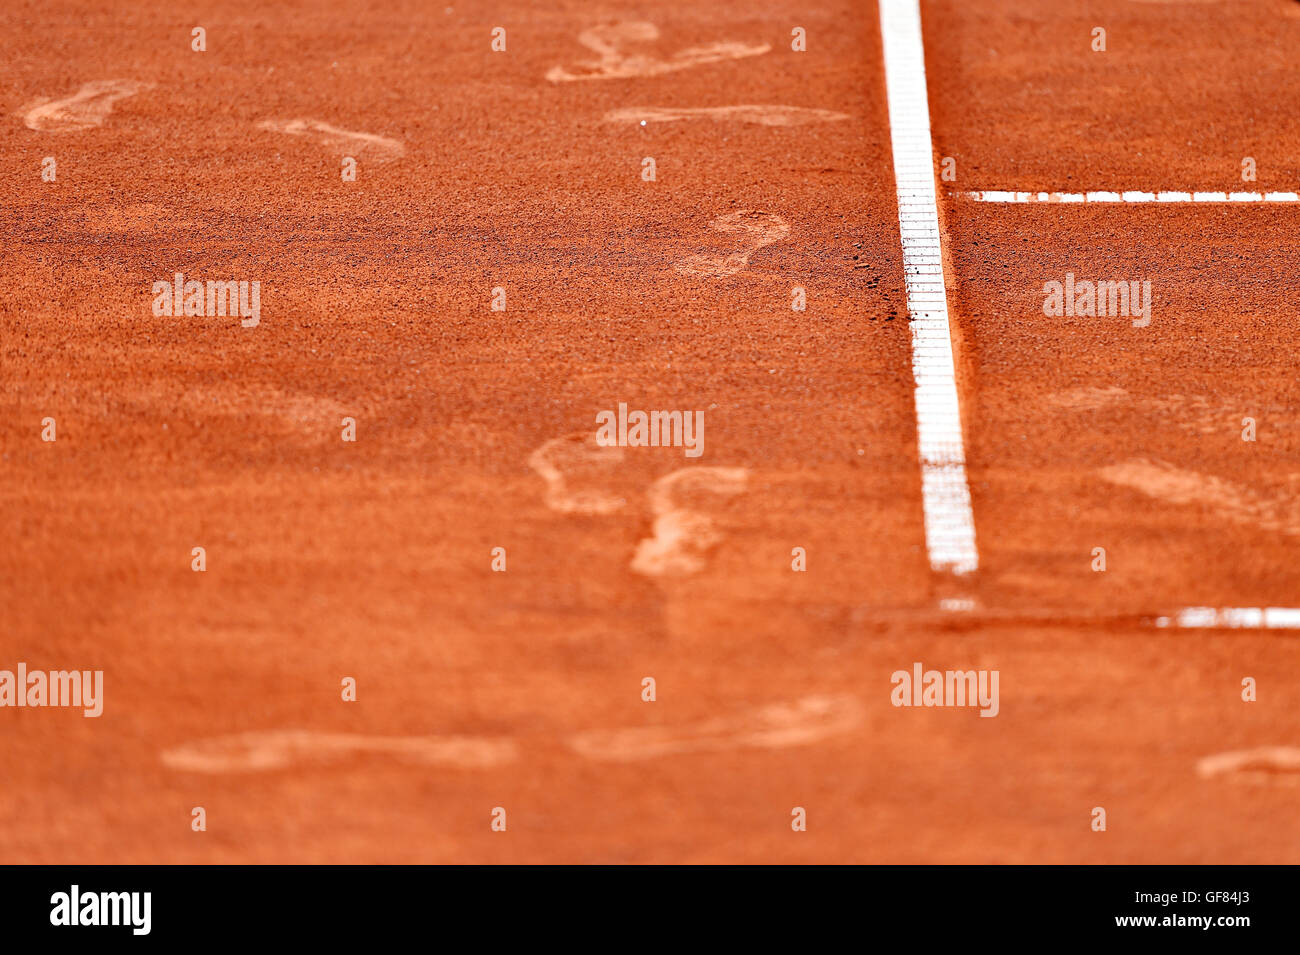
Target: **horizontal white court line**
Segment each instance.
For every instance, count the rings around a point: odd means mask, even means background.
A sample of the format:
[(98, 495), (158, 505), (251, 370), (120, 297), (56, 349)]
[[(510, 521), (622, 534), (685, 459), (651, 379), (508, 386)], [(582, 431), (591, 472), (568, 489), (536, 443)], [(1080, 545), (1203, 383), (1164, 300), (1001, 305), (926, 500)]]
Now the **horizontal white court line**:
[(1198, 628), (1300, 629), (1300, 608), (1267, 607), (1263, 608), (1235, 608), (1189, 607), (1182, 610), (1172, 617), (1158, 617), (1155, 622), (1156, 627)]
[[(884, 54), (890, 129), (908, 307), (911, 324), (912, 357), (926, 547), (932, 570), (962, 575), (978, 569), (978, 555), (969, 487), (966, 474), (962, 431), (940, 255), (940, 243), (919, 0), (880, 0), (879, 11)], [(920, 347), (941, 342), (943, 347)]]
[(1175, 192), (1171, 191), (1151, 192), (1132, 191), (1118, 192), (1098, 191), (1082, 193), (1045, 192), (973, 191), (962, 194), (973, 201), (996, 203), (1223, 203), (1293, 203), (1300, 202), (1300, 194), (1293, 192), (1192, 192)]

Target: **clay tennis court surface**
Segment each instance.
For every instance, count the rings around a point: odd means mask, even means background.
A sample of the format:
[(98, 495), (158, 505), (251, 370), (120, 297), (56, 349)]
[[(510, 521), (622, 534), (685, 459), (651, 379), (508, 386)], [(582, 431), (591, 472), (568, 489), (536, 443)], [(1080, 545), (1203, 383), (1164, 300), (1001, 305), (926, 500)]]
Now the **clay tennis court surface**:
[[(969, 190), (1295, 190), (1300, 179), (1296, 3), (921, 1), (935, 165), (952, 156), (957, 179), (936, 183), (979, 570), (956, 577), (927, 560), (909, 331), (879, 14), (874, 2), (436, 4), (39, 3), (15, 0), (0, 15), (0, 322), (0, 668), (104, 670), (104, 715), (54, 708), (0, 709), (0, 859), (7, 862), (1290, 862), (1299, 855), (1300, 635), (1292, 629), (1156, 627), (1188, 607), (1300, 607), (1298, 204), (994, 204), (971, 201)], [(1043, 284), (1067, 274), (1152, 281), (1152, 320), (1043, 316)], [(890, 674), (925, 667), (1000, 671), (1000, 712), (892, 706)], [(705, 410), (704, 452), (594, 445), (596, 412), (634, 408)], [(261, 319), (154, 316), (152, 283), (185, 277), (261, 281)]]

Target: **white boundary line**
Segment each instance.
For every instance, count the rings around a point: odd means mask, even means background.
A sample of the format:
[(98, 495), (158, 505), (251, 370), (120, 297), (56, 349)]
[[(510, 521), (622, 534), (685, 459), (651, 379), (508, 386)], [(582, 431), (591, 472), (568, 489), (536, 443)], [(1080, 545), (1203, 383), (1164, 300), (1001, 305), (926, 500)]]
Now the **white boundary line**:
[(942, 262), (919, 4), (919, 0), (879, 0), (890, 126), (911, 338), (926, 544), (932, 570), (966, 574), (978, 569), (978, 555), (965, 459)]
[(1163, 628), (1191, 628), (1196, 629), (1219, 628), (1280, 629), (1300, 629), (1300, 608), (1267, 607), (1263, 608), (1233, 608), (1189, 607), (1181, 610), (1173, 617), (1158, 617), (1154, 625)]
[(964, 197), (980, 202), (1021, 204), (1026, 203), (1276, 203), (1300, 203), (1300, 194), (1292, 192), (1232, 192), (1177, 192), (1167, 191), (1155, 192), (1129, 191), (1119, 192), (1097, 191), (1082, 193), (986, 191), (963, 192)]

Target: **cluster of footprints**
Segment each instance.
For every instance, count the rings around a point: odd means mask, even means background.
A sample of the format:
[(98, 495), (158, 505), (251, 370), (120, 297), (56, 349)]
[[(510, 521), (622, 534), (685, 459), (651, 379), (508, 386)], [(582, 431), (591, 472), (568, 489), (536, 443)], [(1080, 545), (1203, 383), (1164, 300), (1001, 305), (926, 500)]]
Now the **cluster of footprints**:
[[(175, 770), (212, 774), (267, 771), (343, 764), (362, 757), (384, 757), (406, 764), (467, 769), (491, 769), (514, 763), (522, 754), (514, 738), (454, 735), (436, 736), (389, 736), (295, 730), (249, 731), (200, 740), (163, 751), (162, 763)], [(584, 731), (567, 736), (564, 745), (578, 756), (597, 761), (630, 762), (678, 754), (721, 751), (737, 748), (782, 748), (811, 744), (856, 730), (864, 721), (865, 711), (859, 700), (849, 696), (812, 695), (788, 702), (773, 703), (692, 724)], [(1212, 755), (1199, 760), (1196, 773), (1203, 779), (1220, 778), (1243, 783), (1300, 785), (1300, 748), (1275, 746)]]
[[(649, 77), (707, 64), (761, 55), (771, 51), (771, 45), (719, 42), (686, 48), (666, 59), (627, 51), (627, 45), (657, 41), (660, 33), (653, 23), (638, 21), (593, 27), (580, 33), (577, 41), (595, 53), (597, 58), (569, 67), (555, 66), (545, 76), (552, 83)], [(24, 106), (21, 113), (28, 128), (44, 132), (67, 132), (102, 126), (118, 100), (150, 88), (152, 84), (129, 80), (104, 80), (84, 84), (76, 93), (58, 100), (43, 98)], [(710, 224), (714, 230), (743, 237), (741, 248), (724, 256), (692, 255), (674, 266), (679, 274), (709, 278), (731, 276), (747, 269), (751, 254), (788, 236), (789, 224), (773, 213), (746, 210), (719, 217)], [(699, 118), (777, 126), (788, 126), (848, 119), (846, 114), (826, 110), (776, 105), (741, 105), (722, 107), (654, 107), (618, 109), (605, 115), (608, 122), (667, 122)], [(404, 144), (391, 138), (344, 129), (318, 119), (263, 119), (257, 127), (272, 133), (312, 138), (328, 148), (369, 157), (380, 162), (400, 158), (405, 152)]]
[[(166, 750), (161, 754), (163, 764), (173, 769), (210, 774), (275, 770), (344, 763), (363, 757), (387, 757), (403, 763), (470, 769), (490, 769), (514, 762), (521, 755), (517, 742), (510, 737), (438, 736), (387, 736), (293, 730), (271, 730), (240, 733), (195, 741)], [(599, 761), (634, 761), (674, 754), (728, 750), (736, 747), (779, 748), (809, 744), (851, 731), (861, 724), (865, 713), (860, 702), (848, 696), (807, 696), (794, 701), (769, 704), (694, 724), (588, 731), (567, 736), (565, 746), (582, 757)]]
[(660, 31), (651, 23), (637, 21), (591, 28), (579, 34), (578, 42), (594, 52), (598, 58), (584, 62), (572, 68), (557, 66), (547, 72), (546, 78), (554, 83), (588, 80), (617, 79), (654, 76), (705, 64), (760, 55), (769, 52), (771, 48), (769, 44), (749, 45), (733, 42), (720, 42), (684, 49), (665, 60), (649, 55), (626, 53), (623, 48), (626, 44), (652, 42), (658, 39)]
[[(42, 132), (62, 133), (91, 129), (102, 125), (112, 112), (115, 102), (152, 88), (153, 84), (129, 80), (104, 80), (86, 83), (74, 93), (61, 99), (40, 98), (25, 105), (19, 112), (28, 128)], [(406, 151), (403, 144), (390, 138), (343, 129), (324, 122), (310, 119), (268, 120), (258, 123), (258, 128), (277, 133), (314, 138), (325, 146), (385, 161), (399, 157)]]
[[(390, 736), (282, 729), (246, 732), (195, 741), (164, 750), (161, 762), (175, 770), (212, 774), (265, 771), (344, 764), (366, 757), (385, 757), (402, 763), (474, 770), (491, 769), (514, 762), (521, 755), (517, 741), (510, 737), (442, 736)], [(728, 750), (738, 747), (779, 748), (809, 744), (854, 730), (864, 719), (863, 705), (852, 697), (813, 695), (787, 702), (768, 704), (693, 724), (583, 731), (566, 737), (563, 743), (576, 754), (590, 760), (629, 762), (675, 754)], [(744, 491), (749, 473), (745, 468), (699, 467), (679, 469), (654, 481), (647, 494), (654, 520), (652, 536), (639, 543), (630, 565), (634, 571), (652, 576), (690, 574), (702, 568), (707, 551), (721, 539), (710, 517), (680, 503), (680, 498), (701, 491), (730, 495)], [(604, 515), (622, 511), (628, 501), (604, 490), (573, 486), (622, 461), (625, 449), (596, 445), (593, 433), (579, 433), (549, 440), (530, 455), (528, 464), (543, 479), (545, 504), (561, 514)]]
[[(770, 51), (770, 44), (750, 45), (724, 41), (680, 50), (667, 60), (649, 55), (626, 52), (626, 44), (652, 42), (660, 37), (658, 29), (649, 22), (630, 22), (584, 30), (577, 40), (598, 56), (575, 67), (556, 66), (546, 74), (551, 83), (653, 76), (710, 63), (761, 55)], [(679, 274), (709, 278), (727, 277), (746, 270), (751, 254), (788, 236), (789, 224), (778, 215), (760, 211), (744, 210), (716, 218), (710, 226), (717, 231), (743, 236), (742, 248), (724, 256), (693, 255), (674, 265)], [(677, 108), (659, 107), (619, 109), (606, 114), (606, 121), (672, 121), (697, 117), (781, 126), (848, 118), (843, 113), (781, 106), (742, 105), (710, 108)]]
[[(647, 493), (653, 519), (652, 536), (640, 541), (630, 564), (632, 571), (648, 576), (685, 576), (704, 568), (706, 555), (722, 539), (713, 519), (678, 499), (701, 491), (730, 496), (745, 491), (749, 473), (747, 468), (704, 466), (679, 469), (654, 481)], [(545, 481), (544, 501), (550, 509), (563, 514), (606, 515), (621, 511), (628, 501), (601, 489), (574, 486), (623, 460), (624, 448), (597, 445), (594, 434), (583, 432), (552, 439), (530, 454), (528, 463)]]

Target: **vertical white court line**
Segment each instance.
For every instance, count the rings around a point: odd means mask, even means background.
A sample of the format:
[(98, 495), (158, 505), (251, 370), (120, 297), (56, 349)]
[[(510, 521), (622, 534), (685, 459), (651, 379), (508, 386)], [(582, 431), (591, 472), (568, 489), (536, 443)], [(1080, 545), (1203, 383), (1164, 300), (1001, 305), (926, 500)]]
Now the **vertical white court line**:
[(977, 570), (978, 555), (965, 458), (943, 271), (919, 4), (919, 0), (879, 0), (889, 115), (911, 336), (926, 542), (932, 570), (964, 574)]

